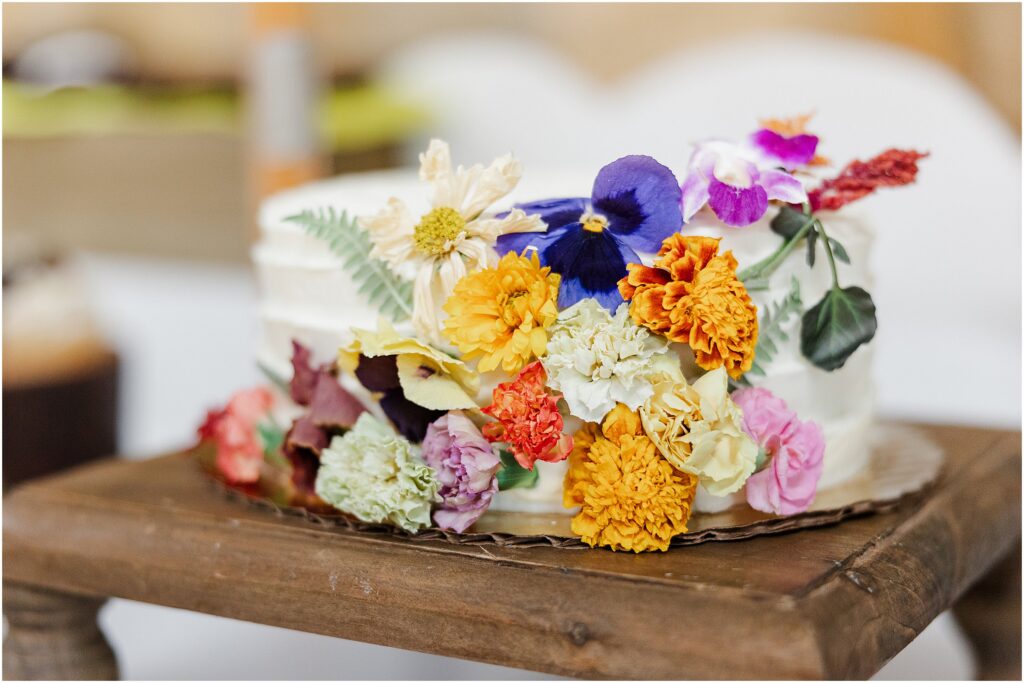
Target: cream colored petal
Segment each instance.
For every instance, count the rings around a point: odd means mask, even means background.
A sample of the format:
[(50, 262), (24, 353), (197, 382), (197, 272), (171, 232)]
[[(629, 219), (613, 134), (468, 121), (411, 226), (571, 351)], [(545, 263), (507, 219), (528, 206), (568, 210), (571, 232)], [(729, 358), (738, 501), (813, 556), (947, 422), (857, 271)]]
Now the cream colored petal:
[(700, 396), (701, 411), (705, 419), (715, 419), (723, 412), (726, 402), (730, 400), (728, 396), (728, 376), (724, 367), (720, 367), (707, 373), (694, 382), (692, 386)]
[(513, 209), (505, 218), (480, 218), (467, 224), (466, 229), (471, 235), (478, 236), (490, 242), (495, 241), (500, 235), (513, 233), (528, 232), (541, 232), (546, 231), (546, 225), (538, 215), (528, 215), (520, 209)]
[(449, 145), (442, 140), (432, 139), (426, 152), (420, 154), (420, 179), (431, 184), (431, 205), (435, 207), (448, 207), (458, 210), (478, 174), (482, 172), (482, 167), (478, 166), (467, 169), (459, 167), (453, 171)]
[(432, 201), (434, 206), (443, 206), (455, 209), (467, 220), (474, 217), (465, 213), (462, 208), (484, 170), (483, 165), (476, 164), (467, 168), (460, 165), (455, 169), (450, 182), (444, 185), (435, 184)]
[(455, 257), (461, 255), (460, 260), (464, 261), (463, 268), (463, 275), (467, 272), (493, 266), (498, 260), (497, 254), (489, 244), (479, 237), (472, 237), (462, 241), (458, 248), (458, 252), (451, 255)]
[(495, 202), (504, 197), (513, 190), (520, 180), (522, 173), (522, 166), (510, 153), (494, 160), (489, 166), (480, 173), (471, 192), (465, 196), (465, 202), (458, 207), (463, 216), (469, 219), (475, 218)]
[(411, 322), (418, 335), (432, 343), (443, 343), (441, 336), (441, 327), (436, 312), (435, 299), (433, 290), (434, 268), (434, 263), (430, 262), (419, 269), (413, 286), (413, 313)]
[(426, 151), (420, 154), (420, 167), (419, 176), (422, 181), (433, 183), (450, 181), (452, 177), (452, 169), (449, 143), (439, 139), (432, 139)]
[(394, 269), (398, 270), (414, 256), (414, 248), (413, 235), (416, 221), (402, 201), (392, 196), (380, 211), (370, 216), (361, 216), (357, 218), (357, 225), (367, 233), (373, 245), (371, 256), (382, 260)]
[(471, 395), (453, 376), (446, 375), (440, 366), (424, 356), (410, 355), (399, 355), (396, 362), (399, 379), (404, 394), (407, 399), (423, 407), (434, 410), (474, 409), (479, 408)]
[[(453, 251), (448, 257), (441, 261), (438, 270), (438, 279), (440, 282), (440, 292), (444, 299), (438, 302), (438, 308), (442, 307), (454, 289), (455, 285), (467, 274), (467, 264), (460, 253)], [(471, 241), (468, 240), (459, 247), (466, 247)]]

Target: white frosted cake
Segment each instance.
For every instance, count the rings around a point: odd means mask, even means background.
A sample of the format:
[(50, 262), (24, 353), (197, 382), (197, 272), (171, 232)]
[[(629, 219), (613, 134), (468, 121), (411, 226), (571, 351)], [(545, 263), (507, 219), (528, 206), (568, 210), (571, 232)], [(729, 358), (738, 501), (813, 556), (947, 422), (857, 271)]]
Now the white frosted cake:
[(223, 408), (210, 412), (198, 431), (200, 458), (210, 473), (247, 495), (408, 532), (533, 538), (537, 534), (625, 552), (667, 551), (678, 539), (706, 531), (825, 512), (869, 499), (878, 475), (873, 456), (871, 347), (878, 325), (869, 272), (872, 232), (848, 206), (883, 188), (912, 184), (924, 153), (896, 148), (835, 168), (818, 153), (819, 137), (806, 132), (807, 117), (767, 121), (741, 141), (710, 139), (695, 143), (688, 164), (673, 169), (645, 153), (621, 156), (596, 169), (528, 169), (509, 153), (487, 163), (459, 164), (445, 141), (431, 140), (417, 170), (356, 175), (315, 183), (274, 196), (260, 208), (261, 238), (252, 251), (261, 290), (259, 364), (274, 385), (237, 392)]
[[(372, 215), (392, 197), (401, 197), (415, 213), (429, 210), (422, 184), (414, 171), (392, 171), (345, 176), (308, 185), (272, 197), (262, 205), (259, 217), (261, 236), (252, 252), (261, 290), (259, 313), (262, 331), (258, 362), (271, 374), (286, 379), (291, 375), (292, 340), (309, 346), (318, 362), (330, 361), (350, 338), (352, 327), (375, 329), (380, 311), (362, 298), (340, 259), (328, 246), (285, 218), (305, 210), (331, 207), (357, 215)], [(868, 460), (867, 429), (873, 413), (873, 391), (870, 347), (859, 349), (841, 368), (828, 372), (813, 365), (800, 351), (799, 316), (782, 326), (789, 339), (777, 342), (777, 351), (762, 375), (749, 378), (754, 386), (768, 388), (802, 418), (820, 424), (827, 443), (819, 488), (833, 487), (856, 477)], [(731, 250), (741, 266), (764, 259), (778, 247), (781, 238), (769, 228), (770, 214), (745, 228), (727, 227), (708, 213), (700, 212), (684, 225), (683, 233), (721, 238), (721, 251)], [(832, 285), (831, 273), (825, 262), (809, 269), (802, 250), (790, 256), (770, 277), (767, 288), (749, 292), (760, 314), (788, 294), (794, 277), (807, 307), (822, 298)], [(856, 210), (847, 209), (828, 218), (828, 235), (844, 245), (851, 265), (838, 264), (844, 284), (870, 288), (869, 260), (873, 232), (858, 219)], [(518, 488), (498, 493), (490, 509), (569, 513), (562, 505), (562, 480), (566, 462), (537, 464), (541, 476), (535, 488)], [(511, 207), (513, 203), (548, 197), (578, 196), (589, 191), (593, 170), (546, 172), (532, 167), (500, 209)], [(697, 510), (714, 511), (742, 501), (740, 494), (714, 498), (699, 489), (695, 506)], [(650, 265), (653, 255), (640, 255)]]

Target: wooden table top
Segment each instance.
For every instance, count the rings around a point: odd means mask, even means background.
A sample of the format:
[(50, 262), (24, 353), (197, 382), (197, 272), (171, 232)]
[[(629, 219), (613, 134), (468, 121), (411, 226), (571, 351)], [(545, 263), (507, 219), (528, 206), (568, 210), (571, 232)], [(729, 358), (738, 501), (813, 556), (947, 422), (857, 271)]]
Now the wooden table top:
[(4, 580), (88, 595), (119, 597), (401, 648), (572, 676), (631, 678), (803, 678), (870, 677), (1013, 546), (1021, 531), (1021, 433), (962, 427), (921, 427), (946, 448), (947, 462), (938, 484), (890, 512), (862, 517), (833, 526), (735, 542), (717, 542), (643, 555), (546, 547), (520, 548), (421, 541), (328, 528), (233, 501), (211, 486), (186, 455), (177, 454), (146, 461), (104, 461), (16, 488), (4, 501)]

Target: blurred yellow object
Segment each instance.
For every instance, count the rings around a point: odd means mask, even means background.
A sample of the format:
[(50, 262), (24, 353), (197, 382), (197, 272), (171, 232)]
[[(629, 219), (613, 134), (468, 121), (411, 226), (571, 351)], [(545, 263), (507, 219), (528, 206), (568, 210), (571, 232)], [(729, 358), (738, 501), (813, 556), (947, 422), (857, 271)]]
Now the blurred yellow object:
[(26, 138), (119, 133), (188, 132), (235, 132), (238, 127), (238, 109), (235, 96), (228, 90), (191, 91), (187, 90), (164, 91), (143, 88), (135, 89), (113, 84), (92, 87), (44, 90), (7, 79), (3, 83), (3, 136)]
[[(191, 90), (186, 88), (167, 90), (110, 85), (49, 91), (6, 79), (3, 83), (3, 134), (5, 138), (39, 138), (120, 134), (203, 133), (242, 134), (240, 105), (237, 93), (228, 89)], [(399, 142), (422, 129), (431, 121), (427, 109), (394, 93), (372, 85), (335, 88), (326, 94), (318, 106), (318, 126), (327, 146), (334, 152), (360, 151), (386, 144)]]
[(400, 141), (426, 128), (432, 122), (428, 108), (419, 103), (406, 100), (396, 93), (375, 86), (361, 86), (347, 89), (337, 89), (327, 92), (320, 108), (320, 126), (328, 147), (335, 151), (351, 151), (362, 150)]

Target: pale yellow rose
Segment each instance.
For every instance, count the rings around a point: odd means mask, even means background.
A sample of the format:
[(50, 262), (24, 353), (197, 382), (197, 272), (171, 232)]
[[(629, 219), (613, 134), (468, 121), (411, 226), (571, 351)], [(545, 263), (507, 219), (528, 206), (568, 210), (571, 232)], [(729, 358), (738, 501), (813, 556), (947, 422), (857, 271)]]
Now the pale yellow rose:
[(713, 495), (722, 496), (738, 491), (754, 471), (759, 448), (742, 430), (742, 413), (729, 397), (727, 372), (722, 367), (706, 374), (691, 385), (677, 376), (662, 375), (654, 382), (654, 394), (640, 407), (640, 416), (647, 435), (666, 459), (681, 471), (697, 476), (702, 486)]

